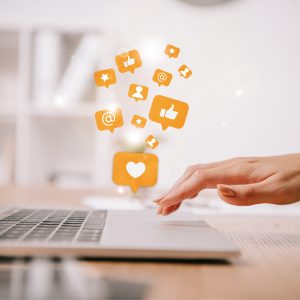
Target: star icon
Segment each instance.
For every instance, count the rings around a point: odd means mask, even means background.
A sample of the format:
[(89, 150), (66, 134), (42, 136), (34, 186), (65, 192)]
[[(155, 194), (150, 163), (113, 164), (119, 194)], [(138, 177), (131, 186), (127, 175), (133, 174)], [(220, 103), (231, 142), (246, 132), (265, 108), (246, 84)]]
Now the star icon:
[(137, 128), (144, 128), (147, 121), (148, 120), (138, 115), (134, 115), (131, 121), (131, 124), (135, 126)]
[(104, 72), (101, 77), (101, 81), (102, 79), (105, 83), (108, 79), (109, 81), (109, 77), (108, 74), (104, 74)]
[(170, 54), (174, 54), (175, 52), (174, 48), (171, 48), (169, 51)]
[(177, 58), (179, 54), (180, 50), (181, 49), (177, 47), (172, 45), (168, 44), (165, 49), (164, 52), (169, 58)]
[(96, 86), (100, 87), (104, 87), (108, 88), (111, 85), (116, 83), (116, 77), (114, 69), (110, 68), (110, 69), (99, 70), (94, 73), (94, 77), (96, 85)]

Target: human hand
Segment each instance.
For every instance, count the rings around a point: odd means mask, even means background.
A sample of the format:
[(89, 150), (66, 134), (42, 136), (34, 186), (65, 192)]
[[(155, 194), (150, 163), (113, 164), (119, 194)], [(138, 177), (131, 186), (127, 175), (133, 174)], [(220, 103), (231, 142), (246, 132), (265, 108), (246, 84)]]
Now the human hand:
[(159, 207), (158, 214), (167, 215), (177, 210), (184, 199), (190, 199), (197, 195), (201, 190), (209, 188), (217, 188), (220, 198), (226, 202), (233, 205), (245, 206), (262, 203), (285, 204), (296, 202), (300, 200), (300, 154), (291, 154), (282, 156), (270, 157), (236, 158), (219, 162), (192, 166), (188, 167), (184, 174), (174, 185), (167, 194), (154, 201)]

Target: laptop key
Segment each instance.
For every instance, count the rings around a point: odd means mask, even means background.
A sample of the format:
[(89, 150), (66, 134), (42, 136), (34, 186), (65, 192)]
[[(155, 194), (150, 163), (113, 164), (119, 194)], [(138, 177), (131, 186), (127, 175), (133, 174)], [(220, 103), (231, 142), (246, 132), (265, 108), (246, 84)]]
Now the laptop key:
[(0, 218), (0, 246), (2, 241), (18, 241), (18, 243), (36, 243), (40, 242), (45, 243), (59, 242), (60, 243), (66, 242), (81, 243), (99, 243), (105, 223), (107, 212), (105, 211), (91, 211), (53, 210), (44, 209), (40, 210), (20, 209), (14, 209), (2, 219)]

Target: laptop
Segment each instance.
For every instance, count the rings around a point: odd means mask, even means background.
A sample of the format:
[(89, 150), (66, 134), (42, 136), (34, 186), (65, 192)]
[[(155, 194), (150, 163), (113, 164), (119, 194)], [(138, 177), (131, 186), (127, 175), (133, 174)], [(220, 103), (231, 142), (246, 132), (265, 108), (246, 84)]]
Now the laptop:
[(170, 216), (165, 217), (157, 216), (154, 210), (131, 211), (82, 210), (69, 210), (8, 208), (0, 211), (0, 256), (52, 256), (65, 256), (134, 259), (168, 259), (193, 260), (204, 259), (229, 260), (238, 256), (240, 252), (238, 247), (194, 214), (183, 212), (177, 212)]

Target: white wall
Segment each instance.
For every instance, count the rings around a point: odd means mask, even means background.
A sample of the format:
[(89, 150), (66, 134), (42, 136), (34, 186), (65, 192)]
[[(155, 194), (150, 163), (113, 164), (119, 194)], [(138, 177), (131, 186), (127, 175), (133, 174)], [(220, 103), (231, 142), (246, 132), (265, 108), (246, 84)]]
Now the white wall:
[[(300, 0), (234, 0), (223, 4), (211, 6), (197, 6), (174, 0), (140, 1), (136, 0), (86, 1), (35, 1), (1, 0), (0, 5), (0, 25), (8, 26), (37, 24), (42, 26), (53, 25), (75, 27), (98, 27), (110, 36), (116, 52), (120, 49), (146, 43), (148, 38), (152, 41), (171, 42), (180, 47), (183, 51), (178, 61), (153, 61), (152, 68), (148, 66), (149, 74), (157, 64), (173, 70), (181, 62), (191, 66), (194, 75), (187, 81), (175, 80), (169, 88), (156, 89), (149, 76), (143, 79), (153, 90), (190, 103), (190, 113), (185, 128), (181, 130), (169, 130), (162, 134), (162, 142), (157, 152), (161, 159), (161, 171), (168, 176), (164, 182), (167, 186), (189, 164), (223, 159), (235, 156), (269, 155), (300, 151)], [(160, 132), (159, 128), (154, 124), (153, 131)]]

